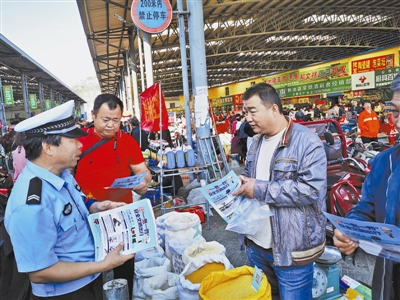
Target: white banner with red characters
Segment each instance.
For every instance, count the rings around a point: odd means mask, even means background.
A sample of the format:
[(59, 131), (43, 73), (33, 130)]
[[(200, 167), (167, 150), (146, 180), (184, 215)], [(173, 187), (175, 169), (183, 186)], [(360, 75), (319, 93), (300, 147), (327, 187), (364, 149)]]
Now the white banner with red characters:
[(168, 129), (168, 114), (165, 103), (164, 97), (162, 93), (160, 83), (156, 83), (148, 88), (140, 94), (141, 112), (141, 128), (146, 131), (153, 132), (160, 132), (160, 121), (162, 118), (162, 129), (164, 130)]

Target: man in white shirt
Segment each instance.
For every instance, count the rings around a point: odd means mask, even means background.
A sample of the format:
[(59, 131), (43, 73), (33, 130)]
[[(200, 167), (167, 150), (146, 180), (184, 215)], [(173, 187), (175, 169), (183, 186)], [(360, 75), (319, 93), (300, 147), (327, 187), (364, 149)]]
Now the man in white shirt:
[(273, 299), (312, 299), (313, 263), (324, 251), (326, 219), (322, 212), (326, 210), (326, 157), (322, 143), (318, 136), (307, 128), (284, 116), (281, 102), (275, 89), (267, 84), (261, 83), (253, 86), (246, 90), (242, 97), (247, 120), (253, 131), (260, 135), (252, 144), (247, 153), (245, 168), (241, 176), (242, 185), (234, 195), (242, 195), (248, 198), (253, 198), (267, 205), (273, 216), (260, 222), (259, 229), (254, 235), (245, 235), (244, 242), (250, 265), (258, 267), (263, 270), (271, 285)]

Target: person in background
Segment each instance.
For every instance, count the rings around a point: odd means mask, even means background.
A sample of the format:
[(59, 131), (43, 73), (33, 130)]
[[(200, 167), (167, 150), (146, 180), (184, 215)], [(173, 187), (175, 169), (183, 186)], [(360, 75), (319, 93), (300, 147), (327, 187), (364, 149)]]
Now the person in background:
[(124, 123), (124, 131), (129, 135), (131, 135), (132, 131), (132, 127), (131, 122), (130, 123), (127, 119)]
[(336, 120), (338, 119), (338, 112), (337, 114), (336, 110), (334, 106), (331, 106), (328, 111), (327, 119), (331, 119)]
[(247, 155), (244, 171), (240, 177), (242, 184), (234, 195), (240, 195), (263, 202), (265, 209), (271, 209), (272, 217), (262, 220), (259, 225), (259, 230), (253, 235), (245, 235), (244, 242), (250, 266), (257, 266), (264, 272), (271, 286), (273, 299), (294, 299), (299, 300), (312, 298), (313, 273), (314, 269), (313, 263), (323, 252), (325, 247), (326, 219), (323, 213), (326, 209), (326, 192), (327, 186), (326, 163), (326, 156), (322, 142), (317, 135), (306, 127), (295, 123), (283, 115), (281, 101), (275, 89), (269, 84), (261, 83), (248, 88), (244, 93), (242, 97), (247, 120), (254, 132), (260, 135), (252, 144)]
[(363, 104), (364, 100), (362, 99), (360, 99), (360, 103), (359, 101), (357, 108), (356, 109), (358, 116), (364, 109)]
[[(117, 96), (110, 94), (101, 94), (95, 98), (92, 114), (92, 118), (94, 122), (94, 127), (83, 129), (89, 134), (79, 139), (82, 144), (82, 154), (75, 171), (75, 177), (82, 190), (89, 198), (99, 202), (105, 201), (110, 199), (118, 202), (129, 203), (133, 203), (133, 195), (131, 189), (106, 189), (111, 186), (115, 179), (126, 177), (136, 174), (145, 173), (145, 178), (141, 184), (136, 188), (133, 191), (140, 195), (145, 194), (148, 188), (148, 184), (151, 180), (151, 175), (145, 163), (140, 147), (133, 137), (119, 129), (123, 111), (123, 103)], [(128, 280), (129, 292), (132, 298), (133, 278), (134, 262), (131, 260), (114, 270), (114, 278), (123, 278)]]
[(363, 104), (364, 110), (359, 114), (358, 121), (358, 127), (360, 131), (361, 138), (363, 143), (369, 143), (373, 141), (378, 141), (377, 137), (380, 129), (380, 125), (378, 116), (375, 111), (372, 110), (370, 102), (366, 99)]
[(351, 102), (350, 112), (352, 113), (352, 116), (354, 116), (358, 114), (357, 111), (357, 101), (354, 100), (352, 101)]
[(87, 221), (88, 214), (117, 207), (122, 204), (110, 201), (94, 202), (86, 206), (82, 192), (68, 169), (76, 166), (83, 145), (76, 139), (87, 134), (75, 126), (72, 114), (75, 102), (71, 100), (57, 107), (30, 118), (20, 123), (15, 128), (16, 132), (23, 133), (22, 143), (29, 161), (17, 180), (9, 198), (5, 215), (5, 227), (10, 236), (19, 272), (28, 273), (32, 288), (30, 299), (57, 299), (61, 300), (74, 299), (102, 299), (102, 288), (103, 282), (101, 273), (132, 259), (134, 255), (121, 255), (122, 243), (102, 261), (95, 262), (95, 246)]
[[(364, 221), (375, 222), (390, 224), (400, 227), (400, 151), (400, 146), (398, 145), (384, 151), (375, 157), (373, 163), (371, 171), (366, 178), (363, 184), (361, 201), (351, 209), (346, 218)], [(400, 299), (400, 263), (381, 257), (377, 257), (372, 282), (372, 299), (383, 300)], [(390, 86), (391, 90), (394, 92), (391, 102), (393, 122), (400, 132), (400, 72), (394, 79)], [(334, 244), (344, 255), (357, 255), (358, 244), (342, 234), (337, 228), (334, 232)]]
[(317, 104), (314, 109), (314, 120), (320, 120), (321, 118), (321, 104)]
[(26, 157), (25, 150), (22, 144), (23, 138), (23, 134), (19, 133), (16, 133), (14, 137), (14, 142), (17, 147), (12, 151), (13, 165), (14, 172), (13, 179), (14, 183), (15, 183), (20, 174), (26, 165), (28, 161)]
[(149, 148), (148, 147), (149, 143), (148, 138), (148, 133), (142, 129), (140, 127), (140, 123), (136, 116), (134, 116), (131, 121), (132, 125), (132, 130), (131, 134), (132, 136), (140, 146), (142, 151), (144, 151)]

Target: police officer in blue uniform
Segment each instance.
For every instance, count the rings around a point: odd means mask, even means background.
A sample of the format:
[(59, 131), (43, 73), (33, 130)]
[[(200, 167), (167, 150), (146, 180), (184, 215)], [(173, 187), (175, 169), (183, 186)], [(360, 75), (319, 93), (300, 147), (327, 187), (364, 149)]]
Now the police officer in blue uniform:
[(135, 255), (120, 255), (121, 244), (102, 261), (94, 262), (95, 252), (94, 242), (87, 221), (88, 214), (113, 208), (124, 204), (108, 201), (99, 202), (91, 201), (84, 202), (85, 197), (68, 169), (76, 166), (83, 145), (75, 138), (86, 135), (87, 133), (76, 127), (72, 115), (75, 101), (71, 101), (19, 123), (14, 129), (18, 132), (24, 132), (23, 144), (28, 162), (15, 184), (7, 205), (5, 217), (5, 225), (12, 242), (19, 272), (28, 273), (32, 286), (31, 299), (102, 299), (102, 277), (100, 273), (121, 265)]

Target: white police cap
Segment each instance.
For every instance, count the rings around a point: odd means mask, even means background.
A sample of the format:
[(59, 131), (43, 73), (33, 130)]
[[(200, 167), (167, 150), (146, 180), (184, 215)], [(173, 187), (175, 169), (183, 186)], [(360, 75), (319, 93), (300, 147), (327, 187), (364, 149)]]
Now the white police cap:
[(87, 135), (87, 133), (76, 126), (73, 118), (74, 100), (70, 100), (70, 101), (44, 112), (27, 119), (17, 124), (14, 129), (17, 132), (24, 132), (27, 137), (36, 137), (51, 135), (59, 135), (71, 138), (78, 138)]

